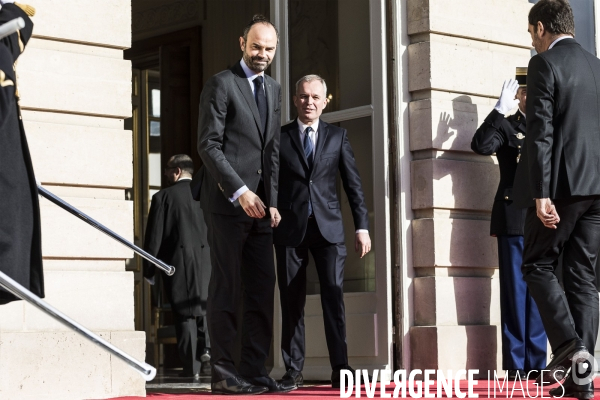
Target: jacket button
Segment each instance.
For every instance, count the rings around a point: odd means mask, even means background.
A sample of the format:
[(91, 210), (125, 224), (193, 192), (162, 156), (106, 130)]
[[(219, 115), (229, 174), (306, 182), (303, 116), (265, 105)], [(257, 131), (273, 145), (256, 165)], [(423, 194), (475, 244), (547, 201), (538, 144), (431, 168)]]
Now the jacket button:
[(260, 174), (262, 173), (262, 169), (258, 169), (257, 173)]
[(521, 145), (518, 145), (519, 150), (521, 147)]
[(509, 196), (505, 196), (505, 200), (509, 200)]

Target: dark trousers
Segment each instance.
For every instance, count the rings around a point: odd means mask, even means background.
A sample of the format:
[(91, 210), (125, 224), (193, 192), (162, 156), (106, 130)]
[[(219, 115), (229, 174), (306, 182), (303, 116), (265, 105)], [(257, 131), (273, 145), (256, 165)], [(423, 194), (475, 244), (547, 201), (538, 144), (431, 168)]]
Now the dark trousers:
[[(536, 208), (528, 209), (526, 218), (523, 263), (522, 271), (531, 295), (536, 302), (553, 351), (566, 342), (577, 337), (581, 338), (589, 351), (593, 353), (598, 332), (598, 294), (595, 284), (595, 265), (600, 243), (600, 196), (586, 196), (554, 201), (560, 219), (556, 230), (544, 227), (536, 214)], [(563, 291), (554, 272), (561, 252), (563, 256)]]
[(309, 260), (308, 256), (309, 250), (314, 259), (319, 279), (326, 339), (332, 368), (348, 364), (343, 293), (344, 262), (347, 254), (344, 243), (331, 243), (325, 240), (321, 234), (315, 219), (311, 217), (308, 222), (307, 231), (301, 244), (297, 247), (275, 246), (277, 258), (278, 280), (282, 312), (282, 353), (286, 369), (292, 368), (302, 372), (305, 358), (305, 340), (304, 309), (306, 301), (306, 271)]
[(502, 235), (497, 237), (499, 261), (500, 294), (502, 341), (502, 365), (504, 370), (542, 370), (546, 365), (546, 358), (547, 338), (541, 318), (536, 304), (530, 295), (521, 271), (524, 237), (519, 235)]
[[(207, 328), (207, 317), (184, 316), (177, 313), (173, 312), (176, 334), (177, 344), (179, 356), (183, 364), (183, 372), (189, 374), (199, 374), (201, 365), (200, 357), (205, 348), (210, 348), (210, 337)], [(199, 331), (204, 334), (199, 336)]]
[[(261, 219), (250, 218), (245, 214), (232, 216), (211, 213), (204, 211), (208, 227), (208, 237), (211, 253), (212, 273), (209, 285), (207, 306), (208, 324), (211, 340), (212, 381), (217, 382), (236, 375), (248, 377), (268, 376), (265, 363), (269, 354), (272, 337), (273, 317), (273, 304), (275, 281), (275, 269), (273, 259), (272, 229), (268, 212), (266, 217)], [(240, 302), (243, 302), (241, 359), (238, 372), (234, 364), (233, 353), (238, 330), (237, 321), (237, 312)]]

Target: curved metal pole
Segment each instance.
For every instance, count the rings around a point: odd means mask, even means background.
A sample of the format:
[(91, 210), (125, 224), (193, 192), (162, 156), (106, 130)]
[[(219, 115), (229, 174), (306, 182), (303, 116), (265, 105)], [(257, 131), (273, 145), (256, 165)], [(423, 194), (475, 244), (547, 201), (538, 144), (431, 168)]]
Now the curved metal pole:
[(70, 213), (119, 242), (128, 247), (145, 259), (151, 262), (170, 276), (174, 275), (175, 268), (156, 258), (132, 243), (79, 210), (53, 194), (38, 184), (37, 186), (40, 194), (47, 199)]
[(70, 318), (47, 303), (15, 281), (2, 272), (0, 272), (0, 285), (8, 291), (18, 297), (26, 301), (50, 316), (54, 319), (80, 334), (82, 336), (119, 358), (141, 373), (146, 381), (152, 380), (156, 374), (155, 368), (143, 362), (137, 360)]

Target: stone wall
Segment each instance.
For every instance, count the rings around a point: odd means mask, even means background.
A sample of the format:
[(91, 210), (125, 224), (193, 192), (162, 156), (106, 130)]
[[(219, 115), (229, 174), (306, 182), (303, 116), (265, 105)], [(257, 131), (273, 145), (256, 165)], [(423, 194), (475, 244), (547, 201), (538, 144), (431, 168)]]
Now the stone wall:
[[(101, 2), (27, 0), (36, 8), (34, 35), (17, 66), (23, 116), (37, 178), (48, 189), (128, 239), (133, 238), (133, 210), (131, 202), (125, 200), (124, 189), (132, 186), (132, 132), (123, 130), (123, 119), (131, 115), (131, 64), (123, 59), (122, 50), (131, 46), (131, 13), (129, 0), (109, 0)], [(125, 271), (125, 259), (132, 257), (132, 252), (42, 198), (41, 205), (46, 301), (141, 361), (145, 358), (145, 334), (134, 330), (133, 274)], [(145, 395), (144, 381), (140, 375), (121, 361), (23, 302), (15, 302), (0, 308), (0, 399), (62, 399), (102, 398), (131, 395)]]
[(470, 142), (474, 132), (494, 106), (504, 80), (515, 76), (515, 67), (528, 65), (531, 42), (526, 30), (528, 9), (532, 6), (526, 0), (407, 0), (407, 23), (410, 42), (408, 49), (408, 83), (412, 101), (409, 105), (410, 149), (412, 153), (411, 178), (413, 221), (414, 299), (414, 326), (410, 329), (411, 368), (496, 370), (501, 370), (500, 313), (496, 239), (489, 236), (490, 212), (499, 177), (496, 158), (479, 156), (470, 151)]

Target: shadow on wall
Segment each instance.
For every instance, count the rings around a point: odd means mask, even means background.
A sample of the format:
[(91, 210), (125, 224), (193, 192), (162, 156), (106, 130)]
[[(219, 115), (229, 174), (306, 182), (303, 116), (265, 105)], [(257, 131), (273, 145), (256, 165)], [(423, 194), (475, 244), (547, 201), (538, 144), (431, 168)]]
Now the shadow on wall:
[[(469, 225), (461, 224), (461, 219), (475, 219), (472, 214), (461, 213), (461, 209), (473, 210), (478, 208), (477, 204), (481, 204), (481, 199), (470, 198), (474, 192), (473, 185), (479, 186), (484, 182), (473, 177), (489, 180), (490, 176), (480, 177), (465, 168), (469, 168), (468, 164), (455, 165), (445, 170), (441, 162), (434, 171), (434, 179), (447, 181), (445, 186), (449, 191), (444, 194), (453, 198), (443, 200), (443, 204), (447, 204), (450, 209), (450, 223), (445, 234), (449, 243), (448, 275), (453, 279), (453, 289), (457, 324), (466, 331), (459, 339), (467, 342), (455, 347), (458, 352), (466, 348), (466, 354), (454, 354), (467, 369), (479, 369), (481, 376), (487, 376), (487, 370), (496, 370), (497, 338), (497, 327), (491, 324), (492, 275), (494, 270), (486, 269), (476, 269), (471, 266), (479, 264), (472, 259), (477, 257), (478, 250), (489, 246), (489, 238), (477, 232), (473, 232)], [(470, 144), (473, 136), (478, 127), (478, 116), (477, 107), (469, 96), (460, 96), (452, 99), (452, 115), (446, 112), (440, 113), (436, 136), (433, 140), (433, 148), (465, 153), (471, 153)], [(488, 210), (492, 210), (493, 194), (489, 201)]]

